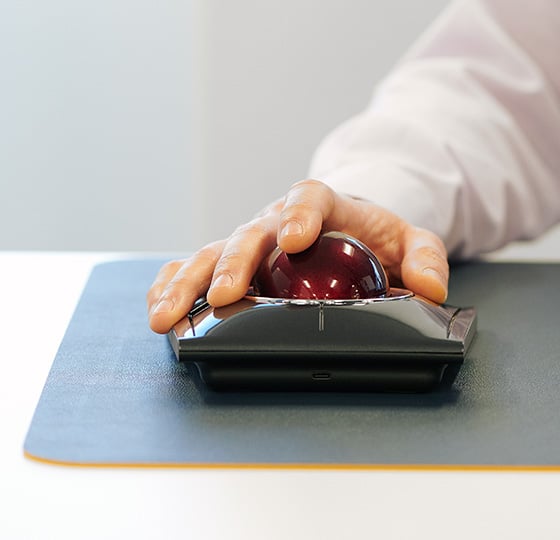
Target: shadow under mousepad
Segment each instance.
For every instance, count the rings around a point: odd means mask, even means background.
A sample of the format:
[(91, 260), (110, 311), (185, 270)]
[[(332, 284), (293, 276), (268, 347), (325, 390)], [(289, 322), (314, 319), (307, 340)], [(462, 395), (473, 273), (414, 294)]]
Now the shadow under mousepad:
[(217, 394), (202, 388), (176, 360), (166, 337), (155, 335), (148, 329), (144, 297), (162, 261), (137, 260), (107, 263), (94, 268), (55, 359), (36, 410), (24, 446), (26, 456), (53, 463), (84, 465), (346, 467), (385, 468), (536, 468), (560, 470), (560, 288), (558, 284), (560, 264), (472, 263), (452, 268), (449, 302), (457, 306), (476, 306), (478, 313), (478, 332), (454, 386), (448, 390), (426, 394), (337, 394), (301, 393)]

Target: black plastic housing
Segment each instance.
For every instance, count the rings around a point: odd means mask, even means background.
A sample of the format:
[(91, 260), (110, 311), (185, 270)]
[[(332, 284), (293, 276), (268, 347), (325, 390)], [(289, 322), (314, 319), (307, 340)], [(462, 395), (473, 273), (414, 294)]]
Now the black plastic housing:
[(278, 299), (247, 297), (234, 304), (215, 309), (202, 300), (169, 332), (169, 338), (178, 359), (195, 365), (203, 382), (216, 391), (313, 391), (424, 392), (450, 386), (458, 373), (476, 330), (476, 311), (472, 308), (459, 308), (447, 305), (436, 305), (407, 291), (392, 289), (392, 294), (386, 298), (361, 301), (319, 301), (301, 302)]

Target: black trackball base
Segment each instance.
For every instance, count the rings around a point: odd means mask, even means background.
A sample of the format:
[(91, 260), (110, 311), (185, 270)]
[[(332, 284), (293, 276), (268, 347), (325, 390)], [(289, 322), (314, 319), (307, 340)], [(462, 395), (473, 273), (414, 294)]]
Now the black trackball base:
[(307, 251), (290, 256), (277, 249), (266, 258), (255, 275), (253, 286), (245, 298), (225, 307), (213, 308), (203, 298), (198, 301), (188, 315), (171, 329), (169, 338), (178, 360), (195, 365), (202, 381), (214, 391), (270, 391), (399, 392), (424, 392), (447, 388), (453, 384), (476, 331), (476, 313), (474, 309), (435, 304), (407, 290), (390, 288), (384, 269), (370, 249), (354, 238), (340, 232), (330, 232), (321, 235)]

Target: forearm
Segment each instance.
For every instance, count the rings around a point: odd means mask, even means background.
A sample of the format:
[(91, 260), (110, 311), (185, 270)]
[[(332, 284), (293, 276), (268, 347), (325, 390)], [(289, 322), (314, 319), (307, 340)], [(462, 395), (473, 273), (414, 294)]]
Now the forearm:
[(369, 108), (333, 133), (322, 145), (315, 156), (310, 174), (338, 190), (369, 199), (393, 211), (410, 222), (433, 231), (443, 239), (452, 256), (463, 257), (494, 249), (514, 239), (534, 237), (560, 218), (560, 107), (558, 85), (550, 51), (560, 50), (560, 38), (553, 28), (560, 28), (560, 9), (554, 0), (541, 0), (529, 6), (533, 17), (541, 17), (541, 27), (523, 25), (526, 8), (522, 1), (487, 0), (456, 3), (449, 8), (379, 87)]

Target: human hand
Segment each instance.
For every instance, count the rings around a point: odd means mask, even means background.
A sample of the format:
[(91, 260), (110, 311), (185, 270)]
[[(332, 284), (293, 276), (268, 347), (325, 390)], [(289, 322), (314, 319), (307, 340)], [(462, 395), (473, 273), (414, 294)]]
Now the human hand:
[(449, 274), (446, 250), (441, 240), (434, 233), (411, 225), (392, 213), (368, 201), (337, 193), (321, 182), (314, 180), (305, 180), (295, 184), (284, 198), (268, 206), (250, 222), (237, 228), (228, 239), (209, 244), (187, 259), (169, 262), (162, 267), (147, 295), (150, 328), (156, 332), (165, 333), (188, 313), (196, 299), (206, 293), (209, 303), (216, 307), (226, 305), (242, 298), (246, 293), (254, 274), (262, 261), (276, 246), (289, 253), (299, 252), (310, 246), (323, 230), (338, 230), (354, 236), (373, 250), (386, 270), (391, 284), (403, 286), (422, 296), (439, 303), (446, 300)]

